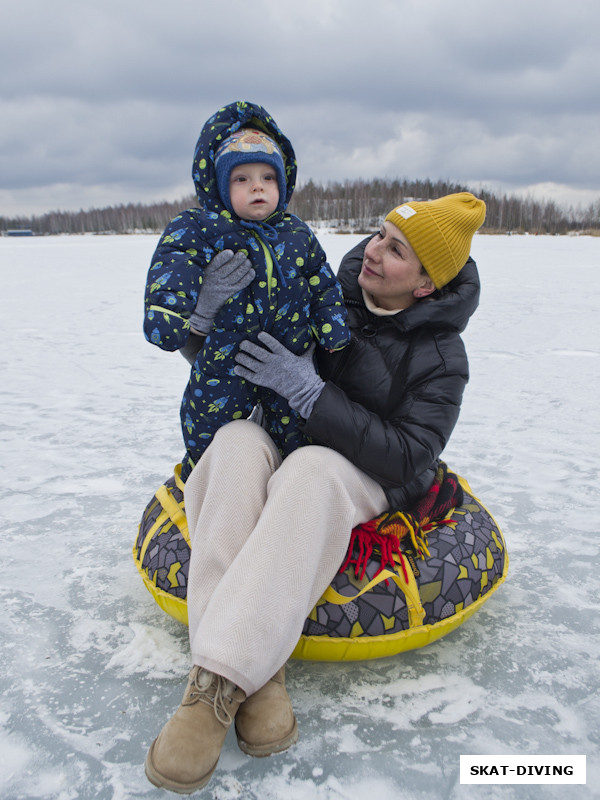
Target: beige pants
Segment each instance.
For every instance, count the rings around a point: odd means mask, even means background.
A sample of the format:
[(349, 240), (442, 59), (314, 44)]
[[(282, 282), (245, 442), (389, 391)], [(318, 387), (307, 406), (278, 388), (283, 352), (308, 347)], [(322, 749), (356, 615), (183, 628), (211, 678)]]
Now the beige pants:
[(305, 619), (336, 573), (345, 557), (352, 527), (383, 512), (389, 504), (381, 487), (337, 452), (321, 446), (306, 446), (295, 451), (283, 461), (267, 433), (254, 422), (240, 419), (221, 428), (185, 484), (185, 502), (192, 545), (187, 599), (192, 662), (224, 676), (250, 694), (261, 688), (289, 658), (301, 634)]

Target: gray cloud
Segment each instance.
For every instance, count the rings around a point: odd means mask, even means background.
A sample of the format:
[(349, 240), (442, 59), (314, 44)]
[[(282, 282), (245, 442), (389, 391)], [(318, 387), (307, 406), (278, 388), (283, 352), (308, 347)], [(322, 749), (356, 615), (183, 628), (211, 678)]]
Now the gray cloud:
[(589, 201), (600, 195), (600, 112), (597, 101), (600, 55), (596, 42), (600, 21), (600, 7), (586, 0), (520, 0), (464, 0), (459, 5), (442, 0), (371, 0), (307, 0), (293, 5), (276, 0), (230, 0), (226, 3), (179, 0), (158, 4), (129, 0), (91, 0), (83, 5), (66, 1), (24, 0), (3, 11), (0, 50), (6, 69), (0, 70), (0, 214), (37, 213), (53, 208), (74, 208), (111, 203), (174, 199), (193, 190), (189, 175), (194, 144), (204, 120), (221, 105), (242, 97), (265, 105), (293, 141), (299, 158), (301, 180), (386, 176), (443, 178), (515, 191), (543, 191), (565, 201)]

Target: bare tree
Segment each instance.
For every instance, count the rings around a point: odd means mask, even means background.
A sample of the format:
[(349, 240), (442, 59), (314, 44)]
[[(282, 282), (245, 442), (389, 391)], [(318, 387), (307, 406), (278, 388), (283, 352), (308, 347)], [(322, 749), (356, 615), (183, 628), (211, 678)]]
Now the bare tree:
[[(293, 195), (289, 210), (316, 227), (324, 226), (344, 232), (369, 232), (377, 227), (387, 212), (396, 205), (413, 200), (429, 200), (451, 193), (471, 190), (467, 186), (449, 181), (424, 179), (418, 180), (376, 178), (371, 180), (333, 181), (320, 185), (311, 180), (297, 188)], [(160, 233), (168, 222), (182, 210), (196, 205), (197, 201), (192, 195), (177, 202), (162, 202), (147, 204), (127, 204), (97, 209), (73, 211), (53, 211), (37, 216), (0, 217), (0, 232), (18, 229), (31, 229), (34, 234), (133, 233), (139, 232)], [(482, 231), (490, 233), (501, 232), (553, 234), (576, 232), (600, 233), (600, 199), (586, 208), (561, 208), (555, 202), (495, 194), (485, 189), (474, 190), (487, 204), (487, 215)]]

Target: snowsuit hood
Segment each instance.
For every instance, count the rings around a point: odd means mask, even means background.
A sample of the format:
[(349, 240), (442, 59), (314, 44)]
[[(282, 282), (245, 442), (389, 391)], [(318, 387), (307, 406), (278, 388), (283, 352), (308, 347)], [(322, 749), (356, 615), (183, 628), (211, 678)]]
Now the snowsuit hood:
[(286, 196), (280, 199), (280, 211), (285, 210), (291, 198), (296, 183), (297, 164), (292, 144), (283, 133), (271, 115), (260, 105), (243, 101), (236, 101), (218, 110), (204, 125), (195, 148), (192, 175), (200, 207), (209, 212), (220, 213), (223, 209), (223, 204), (218, 191), (215, 164), (215, 153), (222, 142), (241, 127), (253, 127), (263, 131), (275, 141), (283, 154), (287, 187)]

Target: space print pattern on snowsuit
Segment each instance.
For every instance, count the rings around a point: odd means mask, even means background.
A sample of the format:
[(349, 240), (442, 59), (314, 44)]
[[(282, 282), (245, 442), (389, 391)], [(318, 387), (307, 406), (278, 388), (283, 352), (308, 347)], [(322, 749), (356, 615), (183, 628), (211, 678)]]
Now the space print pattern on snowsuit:
[[(269, 114), (259, 105), (237, 102), (220, 109), (204, 126), (194, 153), (193, 177), (201, 208), (185, 210), (170, 222), (159, 241), (148, 274), (145, 298), (144, 332), (147, 339), (163, 349), (173, 351), (185, 346), (190, 330), (189, 318), (194, 310), (201, 289), (203, 270), (217, 252), (227, 249), (246, 252), (257, 275), (249, 286), (229, 299), (220, 310), (192, 368), (181, 406), (181, 423), (186, 450), (181, 474), (185, 480), (220, 426), (234, 419), (247, 417), (260, 400), (267, 428), (283, 457), (309, 441), (298, 429), (299, 417), (280, 396), (234, 375), (234, 357), (243, 339), (257, 340), (257, 333), (266, 330), (296, 355), (304, 352), (315, 338), (319, 346), (335, 351), (347, 345), (349, 337), (340, 287), (313, 232), (303, 221), (285, 211), (295, 185), (296, 163), (293, 148)], [(214, 156), (221, 142), (241, 127), (250, 125), (266, 132), (279, 146), (285, 158), (287, 193), (281, 209), (262, 222), (246, 222), (224, 208), (217, 189)]]

